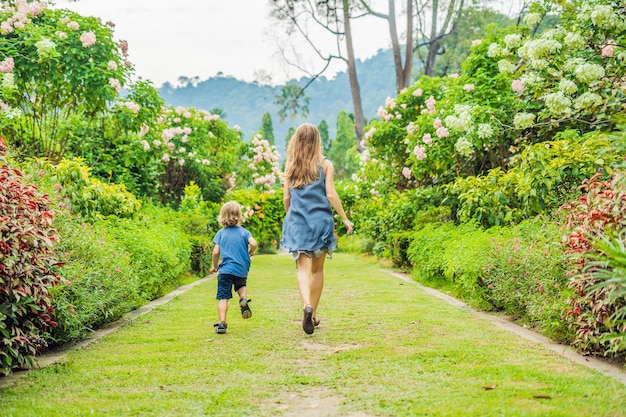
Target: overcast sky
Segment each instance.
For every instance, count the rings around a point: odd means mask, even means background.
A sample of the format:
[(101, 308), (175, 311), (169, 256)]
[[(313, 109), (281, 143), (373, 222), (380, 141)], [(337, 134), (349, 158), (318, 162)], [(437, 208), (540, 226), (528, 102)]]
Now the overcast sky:
[[(115, 38), (127, 40), (129, 44), (130, 61), (135, 65), (136, 75), (152, 81), (159, 87), (165, 81), (176, 82), (179, 76), (198, 77), (203, 80), (220, 73), (248, 81), (255, 80), (255, 72), (262, 70), (271, 75), (274, 82), (281, 83), (290, 78), (305, 75), (295, 68), (284, 63), (280, 56), (274, 34), (279, 32), (268, 16), (269, 7), (266, 0), (187, 0), (183, 1), (167, 0), (80, 0), (76, 2), (57, 0), (55, 7), (71, 9), (83, 15), (100, 17), (104, 22), (111, 21), (116, 24)], [(381, 39), (377, 41), (375, 37), (369, 36), (370, 41), (363, 39), (355, 49), (358, 57), (364, 59), (373, 55), (379, 48), (387, 47), (385, 28), (380, 21), (372, 21), (370, 25), (382, 27)], [(320, 64), (303, 45), (300, 51), (309, 55), (310, 70), (314, 63)], [(345, 69), (343, 64), (334, 69)]]
[[(283, 32), (268, 16), (269, 8), (267, 0), (82, 0), (75, 2), (56, 0), (56, 7), (74, 10), (82, 15), (100, 17), (103, 22), (115, 22), (115, 38), (128, 41), (130, 60), (135, 66), (136, 75), (152, 81), (157, 87), (167, 81), (175, 84), (180, 76), (195, 77), (205, 80), (220, 73), (247, 81), (254, 81), (259, 70), (271, 75), (273, 83), (283, 83), (289, 79), (306, 75), (281, 60), (276, 38)], [(388, 30), (381, 19), (370, 17), (354, 24), (356, 58), (366, 59), (375, 54), (378, 49), (389, 47)], [(309, 48), (301, 45), (295, 49), (300, 55), (300, 62), (311, 71), (319, 71), (321, 63)], [(324, 74), (330, 78), (339, 70), (345, 70), (345, 64), (338, 63)], [(375, 0), (381, 11), (386, 12), (386, 0)], [(503, 4), (516, 0), (501, 0)]]

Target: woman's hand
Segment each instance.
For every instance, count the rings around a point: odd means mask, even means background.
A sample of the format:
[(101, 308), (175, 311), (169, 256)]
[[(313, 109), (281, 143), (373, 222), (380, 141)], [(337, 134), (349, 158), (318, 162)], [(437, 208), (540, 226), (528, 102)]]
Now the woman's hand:
[(344, 225), (346, 228), (347, 234), (351, 234), (353, 229), (353, 224), (350, 220), (346, 218), (347, 219), (342, 219), (342, 221)]

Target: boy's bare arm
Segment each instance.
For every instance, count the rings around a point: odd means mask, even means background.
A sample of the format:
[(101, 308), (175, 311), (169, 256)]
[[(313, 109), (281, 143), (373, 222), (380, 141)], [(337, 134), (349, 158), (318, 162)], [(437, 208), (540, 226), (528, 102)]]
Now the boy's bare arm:
[(211, 273), (214, 273), (218, 271), (219, 260), (220, 254), (220, 247), (217, 243), (213, 249), (212, 256), (212, 266)]
[(249, 248), (249, 252), (248, 252), (250, 257), (254, 256), (255, 253), (258, 246), (258, 244), (256, 240), (251, 236), (248, 240)]

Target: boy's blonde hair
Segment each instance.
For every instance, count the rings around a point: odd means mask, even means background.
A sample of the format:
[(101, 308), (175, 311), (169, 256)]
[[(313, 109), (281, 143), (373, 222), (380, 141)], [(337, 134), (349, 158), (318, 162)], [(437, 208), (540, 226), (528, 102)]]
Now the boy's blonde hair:
[(242, 211), (240, 206), (237, 202), (233, 201), (229, 201), (222, 206), (219, 214), (218, 221), (222, 227), (237, 226), (241, 225), (242, 217)]
[(313, 182), (319, 178), (319, 167), (323, 164), (322, 145), (320, 133), (314, 125), (308, 123), (304, 123), (298, 127), (288, 143), (287, 152), (286, 166), (284, 174), (284, 179), (292, 188), (300, 188)]

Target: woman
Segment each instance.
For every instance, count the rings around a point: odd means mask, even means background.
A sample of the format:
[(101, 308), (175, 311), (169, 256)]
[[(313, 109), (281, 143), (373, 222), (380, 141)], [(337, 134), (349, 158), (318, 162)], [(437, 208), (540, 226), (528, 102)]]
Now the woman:
[(289, 250), (295, 260), (297, 268), (297, 281), (300, 295), (303, 305), (303, 313), (302, 328), (308, 334), (312, 334), (319, 323), (317, 316), (317, 309), (323, 288), (324, 276), (324, 262), (328, 254), (329, 258), (337, 245), (334, 229), (334, 223), (331, 205), (339, 215), (349, 234), (352, 232), (353, 224), (346, 216), (334, 184), (334, 168), (331, 162), (323, 157), (321, 138), (318, 130), (314, 125), (306, 123), (299, 126), (290, 140), (287, 151), (287, 159), (284, 177), (284, 205), (286, 213), (283, 224), (283, 246)]

